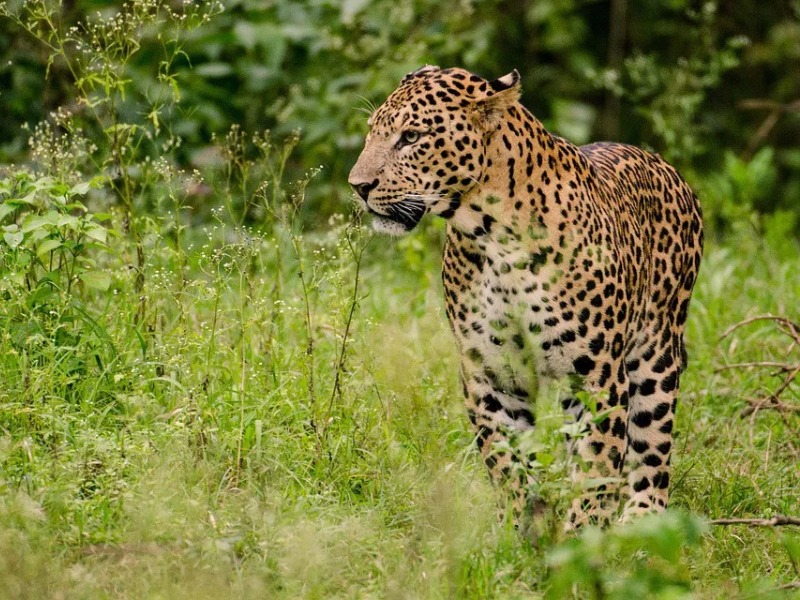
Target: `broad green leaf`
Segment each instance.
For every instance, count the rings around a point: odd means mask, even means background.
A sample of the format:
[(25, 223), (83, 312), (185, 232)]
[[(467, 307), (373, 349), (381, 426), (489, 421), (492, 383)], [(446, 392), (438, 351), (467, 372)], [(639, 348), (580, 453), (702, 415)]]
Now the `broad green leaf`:
[(82, 203), (78, 201), (73, 201), (66, 205), (64, 208), (69, 211), (75, 210), (79, 210), (86, 213), (87, 209), (86, 206)]
[(9, 231), (4, 233), (3, 237), (5, 241), (10, 248), (15, 249), (21, 244), (24, 238), (24, 233), (20, 231), (13, 232)]
[(32, 192), (23, 197), (10, 198), (5, 200), (5, 203), (15, 207), (18, 207), (24, 205), (34, 205), (34, 199), (36, 193)]
[(61, 215), (57, 223), (57, 227), (68, 227), (73, 228), (77, 226), (80, 220), (76, 217), (71, 215)]
[(7, 285), (9, 283), (16, 287), (20, 287), (24, 285), (25, 281), (25, 276), (23, 272), (12, 272), (10, 273), (4, 274), (2, 278), (0, 278), (0, 289), (9, 289), (12, 287)]
[(37, 248), (37, 255), (41, 257), (41, 256), (50, 252), (62, 246), (62, 241), (58, 239), (51, 239), (44, 240)]
[(54, 184), (46, 191), (52, 196), (60, 198), (64, 196), (68, 193), (69, 189), (67, 185), (63, 183), (59, 182)]
[(51, 232), (50, 228), (40, 228), (30, 232), (30, 238), (29, 238), (31, 242), (36, 243), (50, 236), (52, 232)]
[(26, 299), (26, 303), (28, 307), (32, 307), (43, 304), (49, 298), (55, 294), (55, 287), (48, 285), (40, 285), (31, 291)]
[(88, 272), (80, 273), (79, 277), (88, 288), (100, 291), (107, 291), (111, 284), (111, 278), (110, 274), (100, 271), (92, 271)]
[(91, 182), (82, 182), (75, 185), (68, 190), (68, 195), (72, 196), (77, 195), (84, 195), (88, 192), (91, 187)]
[(23, 219), (21, 229), (25, 233), (27, 233), (38, 229), (42, 229), (49, 232), (53, 224), (47, 218), (36, 215), (28, 215)]
[(47, 176), (36, 179), (31, 182), (32, 186), (35, 191), (45, 191), (50, 189), (55, 183), (55, 180), (51, 177)]
[(0, 221), (2, 221), (5, 217), (14, 212), (15, 207), (6, 203), (2, 203), (4, 204), (0, 204)]
[(106, 243), (107, 239), (107, 231), (104, 227), (97, 225), (90, 225), (85, 232), (87, 236), (102, 243)]

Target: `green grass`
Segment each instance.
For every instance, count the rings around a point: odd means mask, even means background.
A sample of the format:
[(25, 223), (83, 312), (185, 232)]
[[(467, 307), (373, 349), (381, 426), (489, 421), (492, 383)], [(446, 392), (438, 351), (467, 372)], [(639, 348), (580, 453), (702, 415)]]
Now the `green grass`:
[[(690, 362), (681, 386), (671, 515), (604, 533), (590, 530), (578, 540), (547, 539), (535, 549), (497, 516), (498, 492), (490, 485), (472, 441), (460, 398), (457, 357), (444, 314), (439, 274), (440, 227), (435, 224), (400, 241), (376, 236), (364, 249), (355, 297), (356, 263), (341, 223), (324, 232), (293, 237), (281, 226), (260, 234), (222, 227), (186, 230), (180, 244), (165, 225), (142, 225), (147, 251), (143, 317), (133, 274), (121, 266), (132, 251), (123, 238), (91, 268), (106, 274), (112, 283), (105, 294), (82, 285), (39, 306), (21, 287), (6, 286), (0, 354), (0, 598), (129, 598), (308, 597), (488, 598), (597, 597), (789, 598), (792, 591), (769, 591), (800, 578), (800, 537), (789, 528), (705, 527), (684, 513), (710, 517), (800, 514), (799, 417), (763, 410), (750, 420), (738, 417), (747, 400), (775, 387), (778, 380), (759, 370), (718, 370), (727, 363), (787, 359), (788, 341), (769, 323), (753, 323), (720, 340), (727, 327), (746, 317), (769, 312), (796, 318), (800, 263), (797, 242), (741, 233), (721, 244), (709, 244), (687, 330)], [(357, 253), (371, 237), (356, 231), (351, 240)], [(797, 388), (787, 391), (786, 401), (797, 401)]]

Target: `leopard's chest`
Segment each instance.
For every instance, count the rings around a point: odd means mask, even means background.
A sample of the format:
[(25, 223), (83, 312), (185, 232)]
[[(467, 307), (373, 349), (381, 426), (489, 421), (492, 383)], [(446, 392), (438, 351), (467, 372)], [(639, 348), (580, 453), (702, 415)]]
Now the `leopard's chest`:
[(453, 327), (463, 355), (480, 361), (481, 365), (490, 371), (505, 388), (529, 389), (538, 376), (560, 377), (570, 371), (571, 362), (564, 352), (564, 344), (552, 343), (560, 334), (562, 293), (564, 277), (563, 268), (548, 259), (550, 252), (542, 252), (542, 248), (510, 243), (489, 243), (481, 247), (483, 258), (482, 268), (473, 274), (473, 278), (466, 290), (468, 297), (461, 312), (465, 319), (453, 318)]

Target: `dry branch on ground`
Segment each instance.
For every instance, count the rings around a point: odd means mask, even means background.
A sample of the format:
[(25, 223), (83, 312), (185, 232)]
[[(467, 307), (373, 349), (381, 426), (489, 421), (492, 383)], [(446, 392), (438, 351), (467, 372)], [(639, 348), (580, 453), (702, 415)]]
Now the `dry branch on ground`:
[[(785, 413), (800, 412), (800, 405), (792, 404), (786, 402), (779, 397), (795, 382), (800, 372), (800, 363), (796, 363), (773, 361), (762, 361), (760, 362), (751, 362), (728, 365), (717, 370), (718, 372), (723, 370), (741, 368), (763, 368), (774, 369), (774, 375), (783, 375), (782, 381), (774, 391), (762, 397), (747, 399), (748, 405), (741, 412), (742, 417), (755, 417), (756, 413), (763, 409), (771, 409), (780, 413), (785, 417)], [(771, 315), (764, 315), (746, 319), (733, 325), (725, 331), (720, 339), (724, 339), (736, 330), (746, 325), (759, 321), (771, 321), (777, 324), (778, 329), (791, 340), (785, 354), (790, 354), (800, 343), (800, 325), (784, 317)]]
[(781, 515), (777, 515), (771, 518), (726, 518), (714, 519), (710, 521), (712, 525), (743, 525), (763, 527), (794, 526), (800, 526), (800, 518)]

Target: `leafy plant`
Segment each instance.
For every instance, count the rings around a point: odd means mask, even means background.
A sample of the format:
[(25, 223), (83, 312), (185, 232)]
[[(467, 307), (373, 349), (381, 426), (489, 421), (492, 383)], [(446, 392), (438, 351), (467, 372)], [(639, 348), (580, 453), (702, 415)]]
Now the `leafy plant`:
[(593, 599), (627, 599), (646, 598), (663, 599), (694, 598), (686, 552), (699, 545), (705, 524), (696, 517), (683, 512), (668, 511), (662, 514), (644, 517), (631, 524), (617, 526), (605, 531), (595, 528), (588, 528), (577, 537), (558, 546), (549, 553), (547, 561), (552, 570), (547, 597), (555, 599), (565, 598), (577, 590)]
[(722, 169), (698, 181), (697, 192), (702, 202), (711, 231), (723, 236), (729, 235), (733, 229), (745, 227), (759, 229), (757, 207), (764, 204), (771, 196), (777, 181), (777, 171), (774, 159), (774, 151), (768, 147), (760, 150), (748, 161), (739, 158), (730, 151), (726, 152)]
[(3, 228), (1, 269), (8, 292), (12, 286), (35, 295), (26, 302), (32, 306), (43, 304), (48, 297), (61, 291), (68, 296), (74, 284), (81, 283), (90, 288), (105, 291), (110, 286), (110, 276), (97, 268), (97, 262), (93, 257), (94, 251), (109, 252), (108, 240), (109, 230), (101, 224), (111, 216), (106, 214), (97, 215), (89, 212), (81, 200), (92, 187), (99, 187), (104, 179), (100, 177), (71, 186), (47, 176), (36, 178), (25, 172), (18, 172), (14, 177), (0, 180), (0, 224), (10, 220)]
[[(36, 177), (24, 170), (0, 181), (0, 224), (2, 231), (0, 242), (0, 292), (4, 300), (0, 318), (18, 351), (36, 356), (36, 349), (43, 346), (59, 348), (64, 352), (74, 350), (83, 336), (92, 337), (104, 344), (107, 340), (102, 331), (86, 310), (81, 296), (107, 292), (112, 284), (111, 266), (116, 262), (108, 238), (115, 233), (103, 225), (110, 215), (90, 213), (81, 199), (91, 190), (102, 185), (102, 177), (70, 185), (47, 176)], [(81, 356), (64, 357), (59, 362), (69, 371), (81, 370), (86, 367)]]
[[(61, 106), (55, 116), (64, 129), (63, 137), (84, 140), (90, 137), (103, 140), (85, 146), (84, 160), (106, 176), (106, 182), (126, 212), (126, 227), (135, 241), (136, 271), (135, 286), (141, 300), (137, 312), (137, 320), (143, 320), (145, 311), (144, 280), (145, 247), (138, 218), (143, 192), (153, 185), (158, 166), (150, 160), (152, 154), (164, 155), (180, 143), (169, 129), (169, 116), (180, 101), (180, 91), (174, 71), (176, 61), (183, 56), (183, 35), (208, 21), (223, 9), (219, 1), (189, 2), (176, 6), (162, 0), (132, 0), (109, 12), (96, 12), (73, 24), (64, 19), (62, 3), (49, 0), (26, 0), (14, 8), (5, 3), (0, 4), (0, 16), (8, 18), (45, 48), (47, 53), (47, 69), (60, 68), (66, 71), (71, 89), (69, 94), (80, 109), (67, 110)], [(141, 52), (143, 41), (154, 32), (160, 41), (158, 59), (148, 59), (151, 85), (144, 89), (135, 87), (136, 74), (135, 57)], [(30, 143), (35, 145), (42, 132), (50, 134), (51, 128), (42, 127)], [(60, 156), (49, 156), (51, 164), (56, 165)], [(63, 148), (69, 141), (54, 146)]]

